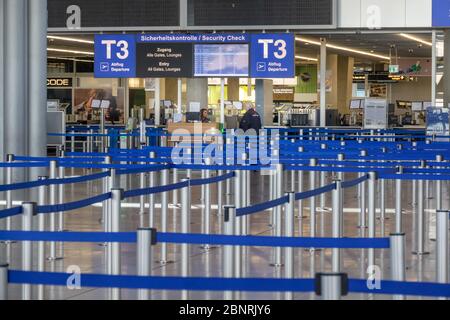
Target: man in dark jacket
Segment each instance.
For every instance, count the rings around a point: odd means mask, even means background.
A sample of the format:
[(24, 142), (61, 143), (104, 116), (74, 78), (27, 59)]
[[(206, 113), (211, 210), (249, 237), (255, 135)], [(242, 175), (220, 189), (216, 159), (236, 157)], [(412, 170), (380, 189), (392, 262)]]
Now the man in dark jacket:
[(248, 104), (247, 107), (247, 111), (241, 121), (239, 125), (239, 128), (243, 130), (244, 132), (251, 129), (255, 130), (257, 134), (262, 128), (262, 124), (260, 115), (256, 112), (255, 108), (250, 104)]

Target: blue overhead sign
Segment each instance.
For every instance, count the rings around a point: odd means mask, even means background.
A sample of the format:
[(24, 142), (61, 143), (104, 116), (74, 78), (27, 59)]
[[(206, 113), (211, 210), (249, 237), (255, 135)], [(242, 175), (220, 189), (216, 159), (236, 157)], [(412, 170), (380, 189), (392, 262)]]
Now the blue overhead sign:
[(116, 35), (95, 35), (95, 54), (94, 73), (96, 78), (133, 78), (136, 74), (136, 35)]
[(435, 27), (449, 27), (450, 25), (450, 0), (433, 0), (432, 3), (432, 26)]
[(251, 36), (250, 73), (250, 77), (255, 78), (295, 78), (295, 39), (294, 34), (280, 33), (278, 34), (255, 34)]
[(216, 33), (211, 34), (142, 34), (137, 36), (137, 42), (140, 43), (212, 43), (216, 44), (221, 43), (248, 43), (250, 38), (249, 34), (237, 33), (230, 34)]
[(261, 78), (295, 78), (295, 38), (293, 34), (286, 33), (268, 34), (222, 33), (213, 33), (211, 34), (148, 34), (128, 35), (120, 34), (95, 36), (95, 56), (94, 73), (96, 78), (133, 78), (137, 76), (146, 78), (167, 76), (176, 77), (194, 74), (198, 76), (206, 76), (206, 73), (195, 73), (192, 67), (194, 61), (202, 63), (203, 70), (217, 70), (213, 74), (222, 74), (219, 67), (227, 66), (226, 76)]

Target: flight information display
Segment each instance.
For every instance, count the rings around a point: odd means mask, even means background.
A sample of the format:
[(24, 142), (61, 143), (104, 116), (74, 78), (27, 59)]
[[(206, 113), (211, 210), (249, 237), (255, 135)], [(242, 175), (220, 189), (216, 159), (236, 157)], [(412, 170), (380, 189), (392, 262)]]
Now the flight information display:
[(194, 47), (194, 77), (224, 77), (228, 76), (241, 77), (248, 77), (249, 73), (249, 44), (196, 44)]

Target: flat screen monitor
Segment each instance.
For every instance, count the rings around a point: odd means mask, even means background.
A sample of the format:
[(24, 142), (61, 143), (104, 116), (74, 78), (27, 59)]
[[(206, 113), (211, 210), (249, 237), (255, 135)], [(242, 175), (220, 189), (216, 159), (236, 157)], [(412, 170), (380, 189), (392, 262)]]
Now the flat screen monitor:
[(359, 99), (353, 99), (352, 101), (351, 99), (350, 105), (350, 109), (360, 109), (361, 107), (361, 100)]
[(430, 107), (434, 107), (433, 106), (432, 102), (423, 102), (423, 109), (426, 110)]
[(194, 76), (199, 77), (222, 77), (231, 76), (248, 77), (249, 73), (249, 44), (198, 44), (194, 46)]
[(243, 103), (239, 101), (235, 101), (234, 100), (233, 105), (237, 110), (242, 110), (243, 108)]
[(419, 101), (421, 102), (416, 101), (414, 102), (412, 102), (412, 111), (422, 111), (423, 109), (423, 102)]
[(201, 121), (201, 116), (200, 112), (187, 112), (186, 115), (186, 122), (197, 122)]

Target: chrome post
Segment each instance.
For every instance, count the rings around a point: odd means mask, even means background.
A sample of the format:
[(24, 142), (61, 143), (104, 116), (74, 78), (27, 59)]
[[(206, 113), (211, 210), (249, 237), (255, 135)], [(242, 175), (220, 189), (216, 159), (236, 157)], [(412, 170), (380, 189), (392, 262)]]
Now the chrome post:
[[(294, 237), (295, 229), (294, 223), (295, 209), (295, 192), (288, 193), (289, 198), (289, 202), (285, 205), (285, 214), (284, 235), (286, 237)], [(294, 248), (288, 246), (285, 250), (285, 255), (284, 259), (285, 265), (285, 279), (294, 279)], [(293, 292), (286, 292), (285, 297), (286, 300), (292, 300), (294, 296)]]
[[(393, 281), (405, 281), (405, 274), (406, 270), (405, 263), (405, 233), (395, 233), (390, 235), (390, 259), (391, 277)], [(405, 296), (398, 295), (394, 295), (394, 300), (403, 300)]]
[[(236, 256), (236, 252), (232, 245), (225, 245), (223, 251), (223, 278), (232, 278), (236, 275), (235, 272), (235, 267), (236, 267), (234, 259)], [(235, 235), (236, 213), (236, 208), (233, 206), (224, 206), (224, 234), (230, 236)], [(224, 300), (233, 300), (234, 296), (233, 291), (224, 291)]]
[[(152, 247), (156, 244), (156, 229), (145, 228), (141, 228), (137, 230), (137, 270), (138, 276), (143, 276), (143, 277), (151, 275), (152, 251)], [(138, 289), (138, 300), (150, 300), (150, 290), (142, 289)]]
[[(37, 213), (37, 207), (36, 203), (31, 202), (27, 202), (22, 204), (23, 211), (22, 216), (22, 231), (26, 232), (33, 230), (33, 218)], [(22, 271), (32, 271), (33, 246), (31, 241), (22, 241)], [(32, 291), (31, 284), (22, 284), (22, 300), (32, 300)]]
[[(111, 189), (112, 196), (111, 203), (111, 232), (116, 233), (120, 232), (121, 201), (123, 200), (123, 189)], [(113, 275), (120, 275), (121, 271), (120, 245), (121, 244), (117, 242), (113, 242), (109, 244), (111, 251), (111, 260), (110, 258), (111, 263), (110, 274)], [(120, 288), (110, 288), (110, 300), (121, 300), (121, 292)]]
[[(188, 234), (190, 231), (190, 215), (191, 201), (190, 196), (191, 198), (190, 185), (181, 190), (181, 233)], [(189, 245), (185, 243), (181, 245), (181, 263), (182, 261), (181, 275), (184, 277), (188, 277), (190, 272), (189, 267)], [(186, 290), (182, 290), (182, 300), (189, 300), (189, 292)], [(183, 182), (189, 182), (189, 179), (184, 179)]]
[[(37, 272), (45, 272), (45, 241), (38, 241), (38, 263)], [(47, 186), (44, 185), (39, 187), (38, 192), (38, 206), (42, 206), (46, 204), (47, 192)], [(38, 232), (45, 232), (45, 215), (41, 214), (38, 217)], [(37, 290), (37, 300), (45, 300), (45, 293), (43, 285), (38, 285)], [(40, 182), (48, 179), (49, 178), (45, 176), (41, 176), (37, 178)]]

